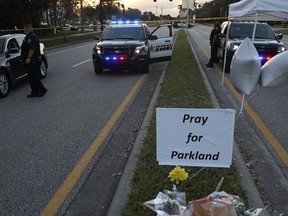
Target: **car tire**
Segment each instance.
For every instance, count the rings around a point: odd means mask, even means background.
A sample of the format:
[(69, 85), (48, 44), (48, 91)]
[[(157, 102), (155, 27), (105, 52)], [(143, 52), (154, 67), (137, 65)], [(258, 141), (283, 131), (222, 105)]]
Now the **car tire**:
[(230, 73), (230, 64), (232, 63), (226, 62), (225, 69), (225, 73)]
[(6, 72), (1, 70), (0, 71), (0, 98), (2, 98), (6, 97), (9, 93), (11, 89), (11, 84), (9, 80), (9, 78)]
[(150, 66), (149, 61), (146, 61), (143, 66), (143, 70), (142, 68), (143, 73), (149, 73), (150, 71), (150, 67), (149, 69)]
[(96, 74), (102, 74), (103, 72), (103, 68), (101, 67), (94, 67), (94, 70)]
[(48, 65), (45, 57), (41, 56), (40, 71), (40, 79), (44, 79), (47, 75), (48, 71)]
[(225, 68), (225, 73), (230, 73), (230, 68), (232, 60), (232, 57), (228, 57), (227, 55), (226, 59)]

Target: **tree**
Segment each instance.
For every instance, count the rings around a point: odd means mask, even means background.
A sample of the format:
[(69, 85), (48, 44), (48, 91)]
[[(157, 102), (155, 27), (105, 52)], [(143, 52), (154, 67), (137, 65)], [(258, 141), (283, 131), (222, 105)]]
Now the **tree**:
[(131, 20), (136, 19), (140, 19), (142, 14), (140, 10), (139, 9), (135, 9), (129, 8), (126, 10), (125, 17), (126, 19)]
[(156, 16), (153, 12), (149, 11), (150, 12), (145, 11), (142, 16), (142, 20), (145, 21), (156, 20)]
[(194, 12), (198, 18), (207, 18), (222, 17), (224, 20), (224, 17), (226, 17), (228, 13), (228, 8), (229, 4), (231, 4), (240, 1), (238, 0), (212, 0), (212, 1), (204, 3), (204, 5), (200, 8), (195, 10)]
[[(8, 0), (10, 1), (4, 0), (0, 0), (0, 6), (1, 4), (0, 11), (1, 16), (0, 21), (0, 25), (1, 29), (14, 28), (14, 26), (17, 26), (18, 28), (23, 26), (23, 24), (29, 22), (37, 26), (40, 24), (40, 18), (42, 18), (43, 14), (43, 13), (46, 9), (48, 5), (49, 0)], [(13, 9), (13, 13), (11, 13), (11, 9)]]
[(85, 19), (91, 21), (96, 20), (98, 19), (98, 15), (95, 7), (93, 7), (89, 5), (90, 6), (84, 6), (82, 11), (83, 13), (83, 17), (85, 17)]

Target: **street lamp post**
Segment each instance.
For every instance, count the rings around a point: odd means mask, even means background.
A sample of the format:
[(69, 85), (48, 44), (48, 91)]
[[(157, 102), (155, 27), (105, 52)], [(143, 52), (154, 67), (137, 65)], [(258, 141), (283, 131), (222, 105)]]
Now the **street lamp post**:
[(125, 5), (123, 4), (121, 4), (121, 6), (123, 10), (122, 17), (123, 15), (123, 22), (125, 18)]
[(102, 32), (104, 28), (103, 23), (103, 10), (102, 12), (103, 8), (102, 10), (103, 6), (103, 0), (100, 0), (99, 6), (100, 12), (100, 18), (101, 30)]
[(81, 19), (81, 30), (83, 33), (84, 30), (84, 26), (83, 28), (84, 23), (83, 20), (84, 22), (83, 17), (83, 0), (81, 0), (80, 3)]

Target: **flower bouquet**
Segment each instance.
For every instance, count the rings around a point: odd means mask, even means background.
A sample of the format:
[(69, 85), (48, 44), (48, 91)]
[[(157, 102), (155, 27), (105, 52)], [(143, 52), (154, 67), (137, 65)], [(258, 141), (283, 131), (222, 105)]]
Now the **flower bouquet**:
[(229, 194), (223, 191), (221, 192), (215, 191), (204, 198), (196, 200), (193, 200), (193, 212), (192, 216), (258, 216), (262, 214), (263, 213), (265, 208), (250, 209), (248, 210), (245, 209), (245, 205), (241, 198), (238, 196)]
[(144, 205), (145, 206), (157, 213), (157, 216), (260, 216), (263, 212), (265, 208), (261, 208), (253, 209), (246, 210), (244, 203), (240, 197), (236, 195), (229, 194), (224, 191), (219, 192), (219, 188), (221, 187), (223, 181), (223, 177), (218, 184), (214, 192), (203, 198), (190, 202), (186, 205), (186, 197), (185, 192), (178, 192), (175, 184), (179, 185), (179, 182), (184, 181), (188, 179), (188, 174), (185, 169), (177, 166), (169, 173), (170, 180), (175, 183), (172, 191), (166, 190), (159, 192), (156, 198), (152, 200), (145, 202)]
[[(173, 185), (173, 189), (172, 191), (168, 190), (164, 190), (163, 192), (159, 192), (156, 198), (152, 200), (145, 202), (144, 205), (145, 206), (157, 213), (157, 216), (191, 216), (191, 212), (190, 211), (186, 206), (186, 199), (185, 192), (178, 192), (176, 186), (177, 185)], [(178, 166), (176, 166), (169, 174), (169, 179), (177, 184), (181, 181), (185, 181), (188, 177), (188, 173), (182, 168)]]

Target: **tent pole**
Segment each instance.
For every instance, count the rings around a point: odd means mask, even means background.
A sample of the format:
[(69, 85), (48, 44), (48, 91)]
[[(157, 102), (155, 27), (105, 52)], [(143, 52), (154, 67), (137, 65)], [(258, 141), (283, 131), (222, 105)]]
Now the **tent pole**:
[(241, 105), (240, 112), (238, 113), (243, 114), (244, 100), (245, 102), (244, 98), (245, 100), (245, 94), (243, 94), (242, 97)]
[(225, 50), (224, 56), (223, 67), (222, 76), (222, 80), (221, 84), (224, 85), (225, 72), (226, 68), (226, 64), (227, 50), (228, 32), (229, 34), (230, 30), (230, 24), (231, 24), (229, 20), (228, 23), (228, 27), (226, 35), (225, 47), (224, 51)]
[(258, 13), (256, 12), (255, 16), (255, 20), (254, 25), (252, 37), (252, 43), (254, 43), (255, 36), (256, 32), (256, 27), (258, 20)]

